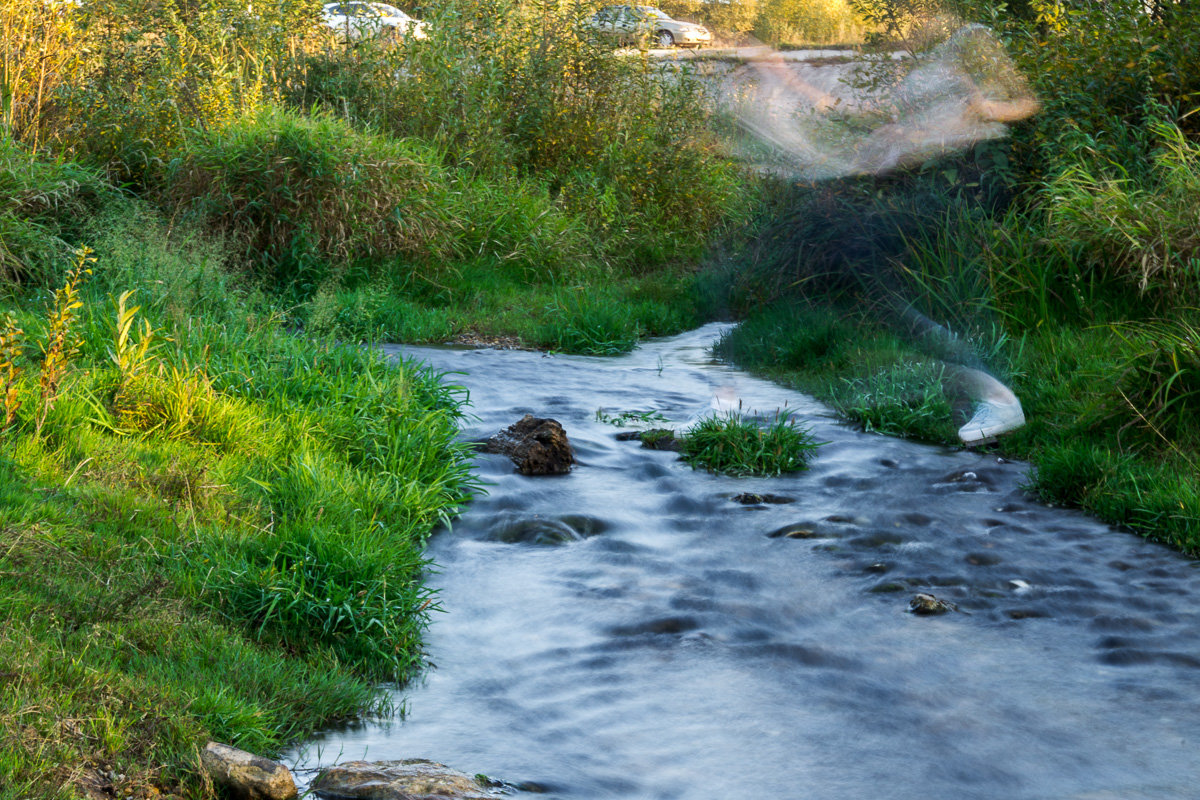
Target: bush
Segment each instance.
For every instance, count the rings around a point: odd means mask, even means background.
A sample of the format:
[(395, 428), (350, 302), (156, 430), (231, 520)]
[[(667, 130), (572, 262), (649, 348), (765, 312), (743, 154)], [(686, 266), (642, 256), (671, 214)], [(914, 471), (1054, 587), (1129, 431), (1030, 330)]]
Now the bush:
[(244, 242), (247, 256), (288, 284), (308, 269), (323, 269), (334, 263), (418, 253), (437, 256), (429, 250), (443, 238), (446, 222), (440, 215), (438, 199), (445, 194), (445, 180), (432, 151), (412, 142), (358, 133), (343, 122), (324, 115), (307, 118), (278, 109), (242, 119), (219, 132), (199, 135), (171, 167), (167, 195), (191, 216)]
[(97, 173), (70, 161), (47, 161), (39, 159), (9, 138), (0, 136), (0, 294), (10, 290), (17, 284), (28, 282), (43, 286), (53, 276), (56, 268), (66, 263), (89, 215), (97, 210), (102, 201), (112, 198), (116, 193)]
[(867, 28), (848, 0), (760, 0), (754, 22), (754, 32), (756, 37), (769, 44), (793, 44), (820, 45), (858, 43), (862, 41)]
[(1192, 65), (1200, 40), (1200, 15), (1189, 6), (1157, 2), (1148, 14), (1147, 5), (1135, 0), (1095, 3), (1088, 0), (1064, 0), (1054, 3), (1030, 2), (1024, 14), (997, 18), (993, 7), (978, 7), (980, 16), (1006, 29), (1011, 51), (1043, 104), (1042, 113), (1016, 131), (1019, 170), (1037, 179), (1052, 179), (1083, 156), (1107, 165), (1122, 165), (1128, 177), (1139, 179), (1156, 145), (1145, 126), (1161, 117), (1164, 108), (1189, 137), (1200, 131), (1200, 116), (1191, 113), (1200, 89), (1200, 76)]
[(685, 67), (655, 64), (643, 58), (614, 56), (611, 45), (581, 25), (577, 8), (506, 0), (451, 0), (431, 14), (431, 39), (387, 48), (368, 45), (349, 53), (319, 53), (309, 57), (309, 83), (290, 100), (305, 109), (315, 103), (356, 123), (396, 136), (416, 136), (438, 145), (448, 167), (469, 173), (463, 199), (468, 198), (476, 175), (488, 182), (520, 188), (511, 199), (528, 205), (531, 187), (545, 187), (547, 201), (553, 205), (569, 238), (577, 236), (583, 221), (592, 251), (610, 264), (652, 266), (682, 255), (697, 256), (703, 243), (745, 211), (753, 192), (740, 169), (723, 156), (720, 144), (704, 127), (711, 109), (704, 85)]
[[(1121, 164), (1099, 165), (1082, 162), (1064, 168), (1046, 187), (1048, 235), (1077, 243), (1085, 266), (1104, 277), (1118, 280), (1153, 302), (1194, 303), (1200, 296), (1200, 185), (1200, 147), (1186, 139), (1181, 129), (1166, 120), (1148, 123), (1148, 130), (1159, 145), (1149, 166), (1150, 172), (1142, 180), (1134, 180)], [(1125, 177), (1106, 177), (1102, 171), (1115, 172)]]
[(65, 3), (79, 30), (71, 52), (73, 81), (61, 81), (48, 116), (55, 146), (85, 160), (106, 165), (124, 179), (141, 186), (156, 186), (169, 153), (184, 142), (192, 130), (213, 134), (237, 118), (265, 107), (300, 76), (301, 64), (297, 57), (314, 31), (317, 3), (301, 2), (253, 4), (232, 0), (165, 1), (148, 3), (137, 0), (89, 0), (76, 8)]

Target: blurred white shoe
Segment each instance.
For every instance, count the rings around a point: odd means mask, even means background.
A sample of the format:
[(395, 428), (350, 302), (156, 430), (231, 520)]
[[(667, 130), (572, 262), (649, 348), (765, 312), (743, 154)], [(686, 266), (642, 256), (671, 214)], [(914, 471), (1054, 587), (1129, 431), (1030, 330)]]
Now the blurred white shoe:
[(1025, 418), (1019, 401), (1003, 402), (984, 400), (979, 402), (971, 419), (959, 429), (958, 435), (965, 445), (972, 445), (982, 443), (1004, 433), (1017, 429), (1025, 424)]

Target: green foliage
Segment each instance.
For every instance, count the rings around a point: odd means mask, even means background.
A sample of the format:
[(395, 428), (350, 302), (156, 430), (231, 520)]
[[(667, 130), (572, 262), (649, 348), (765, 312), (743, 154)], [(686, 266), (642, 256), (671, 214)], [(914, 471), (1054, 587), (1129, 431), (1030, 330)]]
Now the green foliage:
[(887, 48), (901, 47), (911, 54), (916, 54), (926, 50), (944, 39), (953, 31), (956, 21), (946, 13), (945, 4), (939, 0), (850, 0), (851, 7), (864, 22), (870, 31), (866, 38), (869, 43)]
[(724, 417), (706, 417), (683, 434), (681, 457), (690, 464), (713, 472), (741, 476), (775, 476), (804, 469), (820, 444), (814, 440), (810, 430), (800, 426), (788, 416), (780, 414), (766, 426), (734, 413)]
[[(314, 102), (359, 124), (397, 136), (416, 136), (436, 143), (445, 153), (447, 166), (483, 176), (490, 183), (520, 187), (511, 181), (512, 171), (544, 187), (570, 239), (587, 230), (592, 248), (607, 262), (650, 267), (682, 253), (697, 254), (696, 243), (705, 241), (745, 207), (748, 191), (739, 170), (722, 156), (717, 142), (704, 128), (710, 107), (703, 86), (687, 68), (659, 67), (642, 58), (617, 58), (607, 44), (581, 25), (578, 7), (496, 0), (481, 3), (452, 0), (431, 13), (431, 39), (391, 48), (361, 47), (352, 54), (326, 53), (310, 57), (309, 82), (293, 102), (306, 108)], [(527, 204), (527, 190), (501, 194), (504, 201)], [(528, 219), (540, 220), (544, 207)], [(462, 195), (469, 202), (473, 186)]]
[(1170, 122), (1155, 120), (1147, 123), (1147, 129), (1158, 145), (1143, 180), (1133, 180), (1121, 165), (1109, 165), (1109, 169), (1125, 177), (1106, 177), (1085, 161), (1065, 168), (1047, 186), (1048, 234), (1056, 238), (1074, 241), (1079, 245), (1087, 267), (1102, 276), (1125, 283), (1149, 302), (1195, 303), (1200, 296), (1200, 223), (1196, 202), (1200, 194), (1200, 147), (1186, 139), (1182, 131)]
[(723, 35), (748, 33), (754, 29), (759, 10), (759, 0), (729, 0), (729, 2), (713, 3), (702, 0), (666, 0), (657, 6), (674, 18), (703, 23), (719, 38)]
[(900, 361), (865, 377), (843, 379), (843, 385), (833, 390), (832, 403), (839, 413), (863, 426), (865, 430), (935, 442), (953, 441), (954, 425), (953, 407), (945, 391), (946, 374), (944, 364), (926, 361)]
[[(38, 797), (71, 790), (82, 770), (98, 763), (128, 776), (120, 791), (195, 791), (199, 783), (194, 749), (213, 737), (268, 754), (326, 724), (382, 707), (378, 681), (403, 681), (422, 665), (421, 636), (431, 606), (423, 582), (422, 544), (434, 526), (450, 519), (471, 488), (466, 454), (454, 440), (463, 395), (417, 365), (390, 363), (373, 351), (308, 342), (288, 335), (282, 317), (226, 274), (228, 250), (122, 200), (112, 214), (89, 224), (99, 250), (95, 277), (64, 299), (80, 341), (69, 381), (61, 384), (38, 437), (24, 407), (5, 434), (0, 463), (0, 651), (11, 678), (0, 683), (0, 771), (6, 784)], [(16, 306), (5, 336), (24, 328), (27, 343), (44, 342), (53, 332), (30, 295)], [(5, 345), (2, 352), (21, 369), (12, 375), (23, 398), (36, 397), (37, 364)], [(84, 719), (96, 727), (57, 726), (59, 719)], [(121, 285), (139, 287), (136, 313)], [(159, 346), (142, 348), (148, 325)]]
[[(1106, 165), (1122, 165), (1128, 177), (1138, 178), (1156, 144), (1146, 133), (1146, 124), (1161, 117), (1164, 108), (1189, 136), (1196, 134), (1199, 117), (1190, 113), (1195, 108), (1200, 79), (1191, 64), (1200, 41), (1200, 15), (1184, 4), (1162, 3), (1149, 14), (1145, 5), (1135, 0), (1095, 3), (1084, 0), (1062, 0), (1058, 2), (1029, 2), (1026, 15), (995, 18), (995, 23), (1008, 30), (1009, 45), (1044, 106), (1041, 114), (1017, 131), (1020, 166), (1035, 178), (1052, 178), (1084, 157)], [(983, 19), (993, 19), (990, 10)]]
[(79, 68), (77, 51), (80, 35), (79, 16), (73, 8), (41, 0), (7, 0), (0, 8), (0, 137), (11, 137), (37, 147), (49, 124), (48, 113), (57, 91), (78, 78)]
[(848, 44), (861, 42), (866, 32), (865, 24), (848, 0), (762, 0), (758, 5), (754, 25), (755, 37), (769, 44), (802, 44), (811, 45)]
[(51, 117), (56, 145), (113, 168), (120, 174), (143, 184), (155, 184), (171, 152), (185, 141), (192, 130), (213, 134), (242, 115), (257, 112), (303, 76), (298, 56), (313, 34), (318, 4), (304, 0), (252, 5), (236, 0), (164, 0), (148, 3), (131, 0), (93, 0), (74, 10), (81, 32), (73, 52), (78, 79), (59, 88)]
[(1200, 431), (1196, 430), (1195, 421), (1200, 413), (1200, 332), (1194, 320), (1174, 319), (1112, 325), (1113, 330), (1123, 341), (1128, 352), (1116, 390), (1122, 401), (1117, 407), (1121, 410), (1120, 418), (1128, 418), (1131, 411), (1137, 417), (1129, 423), (1136, 427), (1144, 427), (1175, 449), (1181, 444), (1191, 448), (1200, 447)]
[(248, 257), (279, 273), (285, 284), (297, 279), (315, 259), (319, 265), (356, 259), (384, 257), (430, 249), (441, 229), (436, 200), (440, 176), (433, 153), (414, 143), (357, 133), (343, 122), (324, 116), (308, 118), (280, 110), (244, 118), (216, 133), (199, 136), (171, 169), (168, 194), (185, 210), (208, 225), (245, 242)]
[(95, 259), (91, 257), (91, 249), (84, 247), (77, 252), (76, 261), (67, 273), (63, 286), (55, 291), (53, 305), (47, 320), (45, 338), (42, 344), (42, 360), (38, 384), (37, 405), (35, 413), (35, 437), (40, 436), (47, 415), (54, 407), (71, 363), (79, 353), (79, 342), (76, 327), (83, 303), (79, 298), (80, 287), (92, 273), (90, 265)]
[(74, 249), (72, 243), (81, 234), (81, 221), (96, 211), (102, 201), (109, 199), (115, 192), (98, 174), (70, 161), (49, 161), (37, 158), (32, 152), (6, 137), (0, 136), (0, 295), (7, 293), (17, 284), (30, 283), (45, 285), (60, 267), (68, 262)]
[(797, 309), (787, 304), (780, 304), (763, 310), (744, 321), (739, 327), (721, 337), (713, 349), (716, 354), (735, 363), (750, 364), (762, 369), (784, 371), (820, 368), (837, 371), (849, 366), (852, 338), (858, 334), (852, 325), (830, 308)]
[(629, 351), (637, 344), (641, 330), (633, 311), (624, 305), (593, 298), (576, 292), (567, 291), (558, 294), (553, 305), (547, 308), (547, 320), (538, 332), (538, 339), (551, 345), (553, 349), (590, 355), (613, 355)]

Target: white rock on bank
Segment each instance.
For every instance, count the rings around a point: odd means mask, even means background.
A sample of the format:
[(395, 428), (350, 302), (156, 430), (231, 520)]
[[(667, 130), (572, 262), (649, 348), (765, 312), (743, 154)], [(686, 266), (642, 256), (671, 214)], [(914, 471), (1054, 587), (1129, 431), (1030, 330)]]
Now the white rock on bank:
[(209, 742), (201, 754), (202, 765), (213, 782), (224, 787), (232, 794), (245, 800), (292, 800), (297, 797), (296, 784), (289, 770), (281, 764), (221, 743)]

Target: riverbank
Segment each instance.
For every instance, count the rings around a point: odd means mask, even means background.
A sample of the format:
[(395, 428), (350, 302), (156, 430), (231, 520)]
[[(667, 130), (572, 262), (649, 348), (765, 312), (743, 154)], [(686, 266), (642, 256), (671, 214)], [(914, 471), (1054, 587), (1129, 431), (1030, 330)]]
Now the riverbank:
[[(406, 680), (423, 667), (422, 632), (437, 601), (424, 588), (423, 543), (433, 527), (454, 515), (473, 487), (466, 454), (455, 440), (465, 396), (418, 364), (396, 364), (358, 346), (296, 338), (267, 298), (236, 289), (211, 241), (173, 238), (151, 218), (113, 226), (75, 276), (54, 295), (34, 291), (8, 307), (4, 337), (10, 422), (0, 434), (0, 615), (6, 621), (0, 639), (0, 797), (204, 795), (197, 753), (209, 737), (268, 754), (324, 726), (388, 709), (377, 686)], [(14, 342), (47, 354), (37, 363), (14, 352)]]

